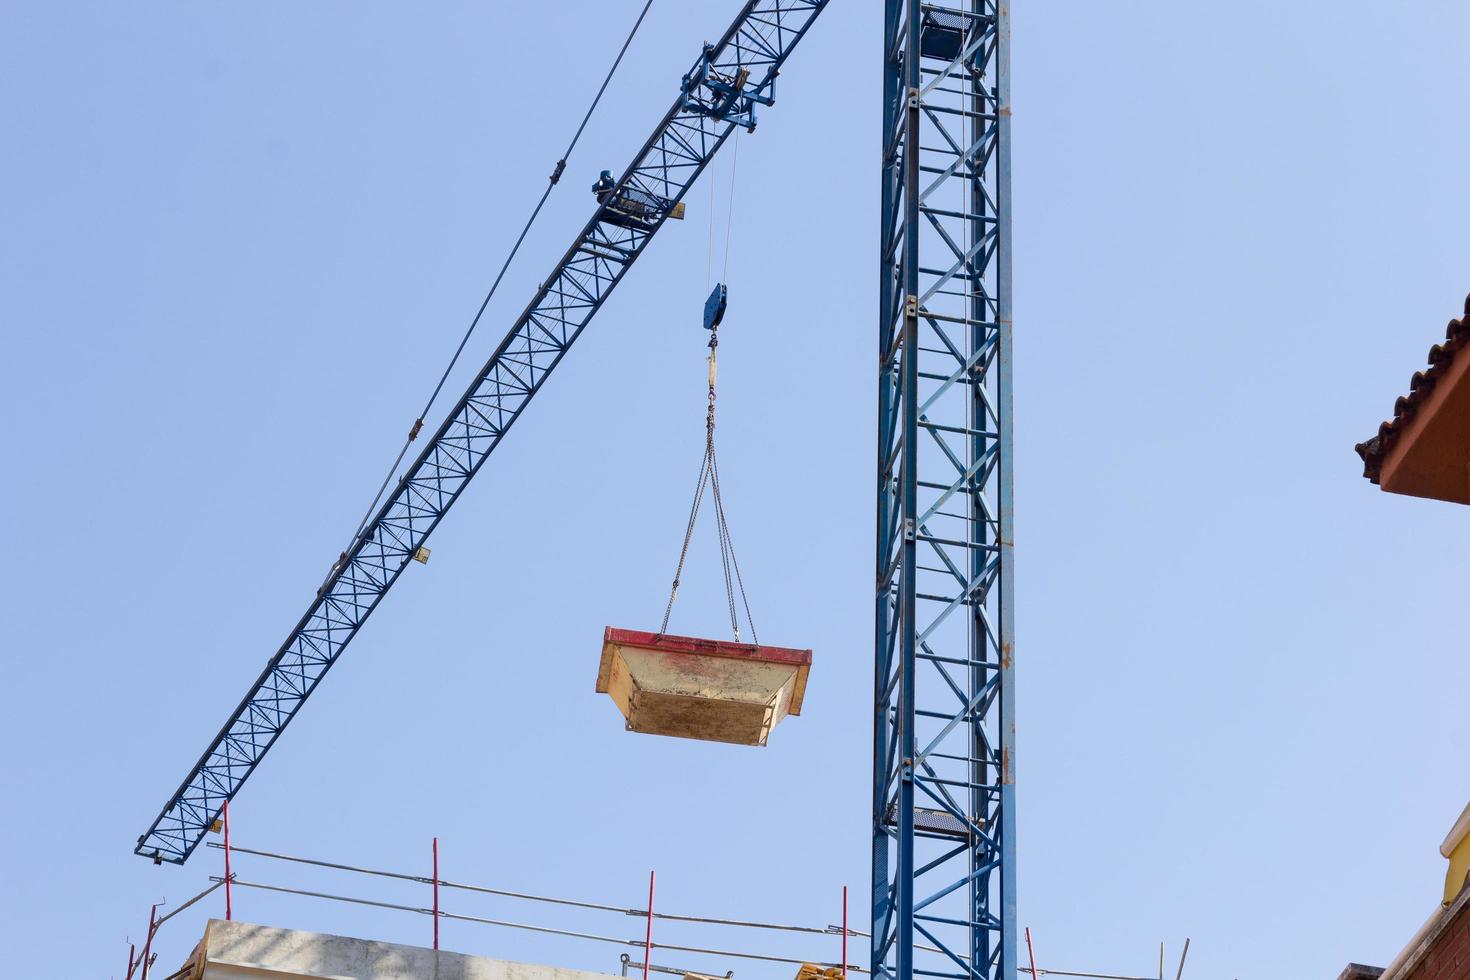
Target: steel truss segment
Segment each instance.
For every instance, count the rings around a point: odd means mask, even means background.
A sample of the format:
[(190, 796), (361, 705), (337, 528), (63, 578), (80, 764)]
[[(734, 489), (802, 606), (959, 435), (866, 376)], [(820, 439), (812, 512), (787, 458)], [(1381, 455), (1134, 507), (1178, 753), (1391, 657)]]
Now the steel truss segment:
[[(494, 449), (737, 124), (747, 125), (741, 114), (686, 110), (682, 92), (465, 392), (427, 443), (376, 515), (336, 565), (317, 596), (151, 826), (138, 840), (136, 854), (180, 864), (193, 852), (222, 809), (243, 784)], [(771, 104), (776, 74), (829, 0), (748, 0), (718, 43), (707, 46), (700, 59), (717, 78), (746, 78), (735, 108), (753, 117), (753, 104)]]
[(900, 980), (934, 975), (979, 980), (1014, 980), (1016, 969), (1012, 560), (1009, 8), (1002, 0), (885, 0), (880, 242), (879, 377), (874, 741), (872, 963), (874, 975)]

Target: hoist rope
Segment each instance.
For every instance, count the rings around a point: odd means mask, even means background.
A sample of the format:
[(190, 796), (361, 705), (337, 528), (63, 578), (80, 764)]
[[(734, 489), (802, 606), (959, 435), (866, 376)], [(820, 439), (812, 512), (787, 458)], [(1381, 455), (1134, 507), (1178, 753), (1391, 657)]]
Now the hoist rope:
[[(353, 535), (353, 542), (357, 541), (371, 520), (410, 446), (418, 436), (428, 415), (490, 303), (514, 258), (565, 170), (566, 164), (652, 5), (653, 0), (646, 1), (569, 143), (549, 177), (549, 182), (503, 262), (494, 280), (427, 401), (412, 426), (409, 434)], [(348, 551), (344, 551), (332, 567), (333, 572), (344, 562)]]
[[(666, 634), (697, 520), (706, 491), (711, 490), (714, 499), (721, 565), (732, 632), (736, 642), (740, 640), (740, 628), (735, 593), (738, 589), (752, 641), (759, 643), (725, 514), (714, 444), (718, 323), (710, 325), (708, 405), (706, 423), (706, 446), (687, 523), (670, 595), (659, 632), (660, 636)], [(727, 284), (733, 220), (740, 131), (737, 127), (733, 140), (728, 193), (725, 210), (725, 229), (720, 285)], [(706, 290), (711, 286), (714, 247), (716, 234), (718, 170), (712, 167), (709, 177), (710, 195), (706, 275)]]
[(710, 192), (708, 214), (709, 212), (708, 231), (706, 276), (705, 289), (706, 293), (710, 290), (712, 282), (712, 270), (716, 220), (716, 189), (718, 170), (718, 157), (711, 160), (709, 182)]
[(727, 203), (726, 230), (721, 282), (728, 282), (728, 272), (731, 244), (731, 233), (733, 228), (736, 181), (741, 130), (737, 127), (733, 141), (729, 193)]
[[(722, 259), (722, 272), (720, 282), (728, 284), (728, 272), (733, 224), (736, 181), (741, 130), (737, 127), (731, 140), (732, 146), (729, 184), (725, 208), (725, 229)], [(710, 192), (706, 279), (705, 288), (709, 289), (713, 281), (712, 270), (718, 212), (717, 203), (717, 186), (719, 182), (718, 161), (713, 161), (710, 168), (709, 181)]]
[(673, 606), (676, 599), (697, 519), (706, 490), (711, 490), (714, 502), (723, 576), (732, 631), (736, 642), (740, 641), (740, 628), (735, 597), (737, 587), (750, 631), (751, 641), (758, 645), (758, 637), (737, 561), (722, 498), (714, 443), (715, 425), (718, 324), (711, 328), (709, 347), (708, 403), (706, 421), (706, 444), (683, 541), (669, 598), (658, 635), (666, 635)]

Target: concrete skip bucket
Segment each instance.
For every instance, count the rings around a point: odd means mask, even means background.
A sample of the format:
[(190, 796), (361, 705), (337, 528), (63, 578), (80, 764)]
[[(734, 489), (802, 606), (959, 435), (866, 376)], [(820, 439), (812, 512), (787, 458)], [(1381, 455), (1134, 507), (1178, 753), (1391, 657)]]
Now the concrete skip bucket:
[(609, 627), (605, 631), (596, 689), (611, 696), (625, 717), (627, 731), (747, 745), (765, 745), (772, 729), (788, 714), (799, 716), (812, 658), (812, 651), (650, 633)]

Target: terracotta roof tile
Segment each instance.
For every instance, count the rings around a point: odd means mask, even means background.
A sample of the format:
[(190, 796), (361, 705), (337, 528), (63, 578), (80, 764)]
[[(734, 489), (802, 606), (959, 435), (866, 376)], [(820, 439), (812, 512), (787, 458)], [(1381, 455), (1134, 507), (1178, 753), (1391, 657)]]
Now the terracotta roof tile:
[(1398, 435), (1408, 424), (1458, 354), (1470, 345), (1470, 296), (1466, 296), (1463, 318), (1449, 320), (1445, 342), (1432, 346), (1427, 357), (1428, 369), (1414, 373), (1410, 381), (1408, 394), (1396, 400), (1392, 419), (1382, 423), (1375, 437), (1356, 445), (1355, 449), (1364, 462), (1364, 476), (1375, 484), (1379, 483), (1382, 463), (1391, 450)]

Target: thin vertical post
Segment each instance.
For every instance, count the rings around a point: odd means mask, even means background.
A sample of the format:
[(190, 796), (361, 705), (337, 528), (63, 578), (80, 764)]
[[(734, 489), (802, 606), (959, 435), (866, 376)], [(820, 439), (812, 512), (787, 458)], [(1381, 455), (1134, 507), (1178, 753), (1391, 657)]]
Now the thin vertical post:
[(1030, 971), (1032, 976), (1032, 980), (1039, 980), (1031, 934), (1028, 926), (1025, 930), (1025, 935), (1030, 963)]
[(223, 805), (222, 815), (223, 827), (223, 842), (226, 913), (225, 917), (226, 921), (232, 921), (232, 883), (229, 802), (227, 799)]
[(136, 945), (130, 942), (129, 947), (129, 951), (127, 972), (125, 975), (125, 980), (131, 980), (135, 965), (135, 959)]
[(891, 715), (892, 635), (898, 624), (892, 607), (894, 530), (896, 499), (896, 475), (891, 453), (895, 442), (897, 389), (892, 362), (897, 329), (894, 311), (901, 304), (896, 249), (899, 172), (897, 145), (900, 121), (901, 70), (893, 53), (898, 43), (899, 26), (905, 0), (886, 0), (884, 15), (883, 113), (881, 187), (878, 364), (876, 484), (876, 568), (874, 656), (873, 779), (872, 786), (869, 968), (873, 977), (880, 978), (891, 944), (889, 914), (892, 905), (890, 886), (899, 869), (892, 867), (887, 823), (892, 756), (890, 739), (895, 720)]
[(433, 840), (432, 850), (433, 860), (433, 947), (437, 952), (440, 947), (439, 924), (439, 864), (438, 841), (437, 835)]
[(146, 980), (150, 971), (150, 962), (151, 942), (156, 926), (156, 911), (159, 905), (155, 903), (150, 908), (149, 924), (144, 947), (141, 968), (141, 980)]
[(645, 944), (645, 954), (643, 966), (643, 980), (648, 980), (649, 966), (651, 959), (651, 936), (654, 902), (655, 872), (650, 870), (648, 906), (647, 910)]
[(1013, 980), (1017, 971), (1016, 939), (1017, 893), (1016, 745), (1014, 500), (1012, 196), (1011, 143), (1012, 120), (1011, 17), (1009, 0), (1000, 0), (995, 9), (996, 132), (995, 171), (997, 235), (996, 258), (997, 393), (999, 417), (998, 475), (1000, 580), (999, 641), (1000, 812), (1001, 941), (1000, 978)]
[(898, 937), (895, 959), (896, 980), (913, 980), (914, 892), (915, 844), (914, 840), (916, 721), (917, 520), (919, 377), (919, 314), (920, 246), (921, 115), (919, 93), (922, 83), (920, 53), (921, 0), (909, 0), (905, 31), (903, 71), (904, 103), (902, 167), (904, 240), (901, 253), (903, 300), (901, 336), (899, 396), (902, 406), (899, 512), (901, 532), (897, 614), (901, 629), (898, 645), (900, 681), (897, 693), (898, 721), (897, 866), (899, 871), (894, 898), (895, 923)]
[(844, 885), (842, 889), (842, 937), (841, 948), (842, 978), (846, 980), (848, 972), (848, 886)]

